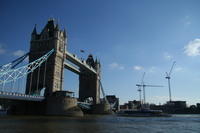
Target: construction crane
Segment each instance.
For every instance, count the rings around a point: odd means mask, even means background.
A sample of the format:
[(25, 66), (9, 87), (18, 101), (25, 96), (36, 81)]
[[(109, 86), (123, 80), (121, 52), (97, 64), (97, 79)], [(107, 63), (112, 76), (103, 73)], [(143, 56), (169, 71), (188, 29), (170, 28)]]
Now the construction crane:
[(139, 92), (139, 96), (140, 104), (142, 104), (141, 93), (141, 86), (140, 88), (139, 86), (137, 91)]
[(144, 80), (145, 72), (144, 72), (141, 80), (141, 84), (136, 84), (136, 85), (139, 89), (138, 90), (141, 96), (141, 88), (142, 86), (143, 96), (143, 101), (144, 99), (143, 104), (147, 103), (146, 102), (145, 91), (145, 87), (164, 87), (160, 85), (150, 85), (144, 84)]
[[(139, 86), (135, 85), (139, 88), (138, 89), (137, 91), (139, 92), (139, 96), (140, 104), (142, 104), (142, 100), (141, 91), (142, 93), (141, 87), (143, 86)], [(145, 83), (143, 81), (145, 74), (145, 72), (144, 72), (141, 79), (141, 84)], [(144, 91), (143, 90), (143, 92), (144, 92)], [(143, 95), (144, 95), (144, 94), (143, 93)]]
[(171, 92), (170, 79), (172, 77), (170, 77), (173, 69), (176, 62), (177, 61), (174, 61), (169, 72), (167, 73), (166, 71), (166, 77), (164, 77), (168, 80), (169, 94), (169, 101), (171, 102), (172, 101), (171, 96)]

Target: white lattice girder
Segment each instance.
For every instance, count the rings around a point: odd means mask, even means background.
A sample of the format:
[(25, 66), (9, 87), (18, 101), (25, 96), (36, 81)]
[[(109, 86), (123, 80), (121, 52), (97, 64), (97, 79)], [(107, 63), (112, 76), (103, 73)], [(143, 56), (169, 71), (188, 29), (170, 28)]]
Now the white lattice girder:
[(4, 73), (3, 71), (0, 75), (0, 84), (4, 84), (9, 82), (14, 81), (25, 76), (31, 72), (32, 72), (39, 67), (40, 67), (43, 62), (45, 62), (54, 51), (54, 49), (51, 50), (47, 53), (38, 59), (24, 66), (14, 69), (7, 70), (7, 68)]

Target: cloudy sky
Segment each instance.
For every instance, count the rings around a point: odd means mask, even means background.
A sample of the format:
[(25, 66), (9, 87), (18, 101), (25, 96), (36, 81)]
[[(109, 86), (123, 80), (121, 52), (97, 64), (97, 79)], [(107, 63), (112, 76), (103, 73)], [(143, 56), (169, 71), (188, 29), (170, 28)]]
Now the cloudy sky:
[[(79, 57), (86, 58), (88, 53), (92, 53), (94, 57), (98, 57), (101, 61), (102, 67), (102, 81), (106, 94), (114, 94), (119, 97), (121, 103), (131, 100), (139, 98), (135, 84), (140, 82), (143, 72), (147, 72), (144, 79), (145, 84), (160, 85), (165, 86), (161, 88), (146, 88), (146, 98), (149, 103), (165, 103), (168, 99), (168, 88), (165, 72), (169, 71), (173, 61), (177, 61), (171, 76), (172, 100), (186, 100), (188, 104), (194, 104), (200, 101), (200, 9), (200, 1), (196, 0), (140, 0), (128, 0), (124, 1), (120, 0), (72, 0), (44, 1), (34, 0), (30, 1), (24, 0), (0, 0), (0, 64), (5, 64), (29, 51), (30, 41), (30, 35), (35, 24), (37, 24), (37, 30), (40, 31), (46, 23), (48, 19), (52, 17), (56, 19), (61, 28), (66, 28), (68, 35), (68, 44), (67, 48), (69, 52), (77, 54)], [(65, 69), (65, 89), (78, 92), (78, 76)], [(80, 49), (84, 49), (86, 53), (80, 53)]]

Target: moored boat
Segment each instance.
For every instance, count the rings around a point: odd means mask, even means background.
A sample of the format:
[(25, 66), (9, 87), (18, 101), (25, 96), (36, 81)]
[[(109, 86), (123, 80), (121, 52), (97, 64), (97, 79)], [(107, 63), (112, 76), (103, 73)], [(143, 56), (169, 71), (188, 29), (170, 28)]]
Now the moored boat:
[(135, 117), (169, 117), (172, 115), (163, 112), (162, 110), (157, 110), (145, 109), (141, 109), (139, 110), (121, 110), (116, 114), (119, 116)]

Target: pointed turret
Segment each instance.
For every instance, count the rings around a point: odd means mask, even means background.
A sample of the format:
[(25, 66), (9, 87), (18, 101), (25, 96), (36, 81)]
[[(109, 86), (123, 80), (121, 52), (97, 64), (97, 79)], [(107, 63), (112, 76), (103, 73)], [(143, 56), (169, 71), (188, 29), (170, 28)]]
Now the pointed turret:
[(32, 35), (37, 35), (36, 25), (36, 23), (32, 32)]
[(37, 35), (36, 24), (35, 25), (31, 35), (32, 38), (30, 39), (35, 40), (37, 39)]
[(59, 25), (57, 23), (55, 29), (57, 31), (59, 31)]
[(65, 28), (63, 32), (65, 39), (67, 35)]
[(55, 20), (51, 18), (52, 19), (49, 19), (47, 24), (45, 28), (49, 29), (50, 30), (54, 30), (55, 26), (55, 21), (54, 23)]
[(98, 62), (97, 57), (95, 60), (95, 64), (99, 63)]
[(92, 54), (89, 54), (87, 59), (86, 62), (88, 65), (94, 68), (95, 66), (95, 64)]
[[(27, 77), (26, 94), (39, 94), (40, 90), (42, 90), (45, 86), (45, 91), (44, 96), (49, 96), (53, 94), (53, 92), (62, 90), (63, 88), (63, 73), (64, 65), (65, 53), (66, 41), (64, 37), (63, 36), (63, 32), (55, 22), (54, 19), (49, 19), (45, 26), (44, 27), (40, 33), (37, 27), (37, 32), (36, 29), (36, 25), (33, 30), (30, 43), (31, 43), (30, 50), (29, 61), (31, 62), (36, 60), (43, 55), (48, 51), (49, 51), (54, 48), (54, 53), (50, 58), (47, 63), (48, 68), (44, 74), (44, 69), (45, 70), (43, 67), (45, 66), (41, 66), (42, 69), (40, 71), (42, 74), (43, 72), (46, 80), (42, 79), (39, 80), (37, 76), (37, 72), (33, 72), (33, 73), (30, 77), (30, 75)], [(55, 30), (58, 29), (60, 30)]]

